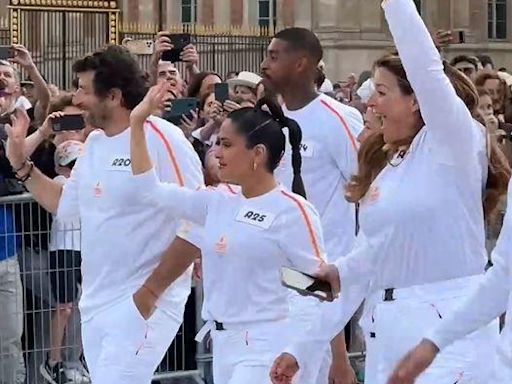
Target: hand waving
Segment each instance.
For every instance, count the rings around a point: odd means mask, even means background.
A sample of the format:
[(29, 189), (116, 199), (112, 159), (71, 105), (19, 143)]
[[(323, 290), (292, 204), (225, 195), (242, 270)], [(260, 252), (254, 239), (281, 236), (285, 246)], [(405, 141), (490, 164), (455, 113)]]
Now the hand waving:
[(10, 162), (12, 167), (16, 170), (22, 167), (25, 161), (25, 141), (30, 123), (30, 119), (25, 111), (21, 109), (17, 109), (11, 116), (12, 125), (6, 124), (5, 127), (8, 137), (6, 147), (6, 155)]
[(169, 98), (170, 86), (169, 82), (164, 82), (154, 86), (150, 88), (143, 100), (134, 108), (130, 114), (130, 119), (131, 127), (138, 126), (143, 126), (143, 125), (147, 118), (165, 102), (165, 100)]

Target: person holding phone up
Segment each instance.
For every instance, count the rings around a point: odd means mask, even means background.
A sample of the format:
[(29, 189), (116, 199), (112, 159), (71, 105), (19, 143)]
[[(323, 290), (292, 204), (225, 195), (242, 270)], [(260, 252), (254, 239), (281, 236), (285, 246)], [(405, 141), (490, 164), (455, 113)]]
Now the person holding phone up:
[[(50, 91), (47, 84), (34, 63), (31, 55), (27, 48), (22, 45), (17, 44), (10, 46), (3, 46), (5, 54), (0, 59), (0, 79), (5, 80), (8, 84), (7, 91), (13, 94), (18, 94), (21, 92), (19, 74), (14, 65), (19, 65), (25, 71), (25, 75), (29, 77), (34, 83), (34, 89), (37, 100), (36, 105), (31, 105), (34, 110), (33, 116), (35, 121), (40, 123), (45, 119), (50, 102)], [(12, 67), (9, 71), (6, 67)]]
[[(374, 68), (375, 92), (370, 100), (377, 114), (382, 117), (382, 128), (364, 141), (359, 149), (358, 172), (347, 186), (347, 199), (360, 203), (360, 229), (354, 249), (345, 257), (326, 267), (322, 274), (334, 286), (341, 287), (340, 300), (326, 305), (307, 331), (275, 361), (271, 375), (274, 384), (288, 384), (298, 370), (308, 366), (311, 354), (342, 328), (364, 298), (365, 306), (362, 321), (367, 349), (365, 381), (371, 384), (385, 384), (399, 360), (445, 317), (468, 298), (482, 280), (487, 259), (485, 240), (482, 187), (486, 179), (480, 156), (485, 147), (481, 129), (462, 100), (456, 93), (456, 88), (472, 89), (469, 79), (443, 62), (412, 0), (385, 0), (382, 6), (399, 55), (386, 55), (376, 61)], [(491, 368), (486, 360), (493, 353), (498, 337), (498, 321), (489, 316), (474, 333), (445, 349), (419, 380), (417, 384), (489, 383)]]
[[(260, 384), (269, 382), (268, 371), (273, 359), (288, 339), (288, 292), (280, 284), (280, 267), (289, 266), (314, 275), (323, 263), (324, 253), (322, 233), (318, 213), (303, 197), (304, 189), (300, 174), (301, 157), (300, 152), (301, 131), (297, 124), (283, 115), (278, 105), (266, 100), (260, 101), (255, 108), (243, 108), (231, 113), (221, 126), (216, 149), (221, 181), (240, 185), (241, 192), (224, 188), (193, 190), (170, 184), (158, 182), (148, 151), (143, 126), (145, 119), (165, 96), (166, 90), (164, 85), (151, 88), (144, 100), (131, 112), (131, 166), (140, 199), (161, 209), (172, 211), (184, 219), (204, 227), (201, 244), (204, 291), (205, 295), (202, 314), (207, 323), (198, 335), (199, 340), (210, 331), (215, 346), (213, 354), (214, 380), (216, 384)], [(178, 276), (187, 265), (178, 255), (170, 255), (144, 284), (157, 292), (172, 282), (172, 276)], [(273, 174), (285, 149), (284, 127), (288, 127), (295, 175), (292, 193), (279, 186)], [(144, 316), (150, 316), (154, 303), (141, 300), (136, 301)], [(262, 105), (267, 105), (271, 113), (262, 110)], [(171, 276), (165, 280), (158, 276)], [(188, 265), (195, 261), (190, 257)]]
[[(159, 68), (160, 64), (167, 63), (171, 63), (162, 61), (162, 56), (164, 52), (172, 50), (174, 47), (171, 41), (171, 34), (166, 31), (160, 31), (155, 37), (154, 52), (151, 59), (150, 71), (153, 81), (152, 79), (153, 85), (157, 83)], [(199, 60), (199, 56), (194, 45), (190, 43), (186, 46), (183, 49), (179, 54), (179, 60), (185, 63), (187, 74), (189, 79), (200, 72), (198, 66)]]

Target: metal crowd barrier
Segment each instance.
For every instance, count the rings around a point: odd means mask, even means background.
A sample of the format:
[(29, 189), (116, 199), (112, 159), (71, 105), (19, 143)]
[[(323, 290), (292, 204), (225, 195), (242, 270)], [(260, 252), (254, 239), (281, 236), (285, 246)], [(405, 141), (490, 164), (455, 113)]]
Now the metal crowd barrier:
[[(33, 200), (29, 194), (0, 197), (0, 384), (41, 384), (46, 383), (40, 372), (40, 366), (44, 363), (52, 342), (52, 315), (56, 313), (57, 303), (50, 276), (62, 272), (70, 272), (78, 267), (71, 265), (50, 265), (49, 243), (52, 217)], [(202, 326), (201, 314), (202, 293), (201, 286), (194, 288), (186, 306), (184, 322), (155, 374), (154, 382), (163, 384), (180, 383), (204, 383), (209, 381), (208, 375), (211, 356), (205, 344), (197, 344), (194, 339), (198, 327)], [(70, 370), (76, 370), (80, 363), (81, 347), (79, 314), (76, 299), (72, 305), (72, 312), (67, 323), (64, 340), (59, 348)], [(69, 286), (59, 286), (56, 291), (68, 291)], [(76, 383), (82, 382), (77, 375)], [(57, 285), (62, 280), (56, 277)], [(5, 260), (6, 255), (13, 256)], [(15, 267), (18, 263), (20, 272)], [(78, 228), (70, 228), (71, 232)]]

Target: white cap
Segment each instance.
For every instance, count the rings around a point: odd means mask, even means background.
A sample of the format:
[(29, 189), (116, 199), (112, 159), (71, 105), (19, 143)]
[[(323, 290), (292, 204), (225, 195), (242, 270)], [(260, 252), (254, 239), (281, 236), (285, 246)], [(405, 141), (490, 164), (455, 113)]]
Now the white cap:
[(245, 71), (241, 71), (237, 77), (226, 81), (231, 86), (245, 86), (251, 88), (257, 88), (262, 79), (260, 76), (254, 73)]
[(56, 165), (61, 166), (66, 166), (80, 157), (83, 151), (83, 143), (79, 141), (73, 140), (69, 140), (62, 143), (56, 148), (54, 156), (54, 160)]
[(506, 72), (497, 72), (498, 76), (503, 80), (506, 82), (507, 86), (512, 86), (512, 75)]

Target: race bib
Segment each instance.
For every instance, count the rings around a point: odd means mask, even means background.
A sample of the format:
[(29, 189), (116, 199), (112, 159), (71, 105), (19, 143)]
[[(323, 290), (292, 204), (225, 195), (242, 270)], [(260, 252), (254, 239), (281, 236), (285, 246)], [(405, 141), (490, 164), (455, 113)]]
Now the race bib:
[(109, 161), (109, 163), (107, 167), (107, 170), (112, 171), (131, 171), (131, 160), (129, 156), (127, 155), (116, 155), (118, 156), (113, 156)]
[(271, 225), (275, 218), (274, 214), (263, 212), (256, 209), (252, 209), (248, 207), (244, 207), (237, 213), (236, 221), (248, 224), (264, 229), (268, 229)]

